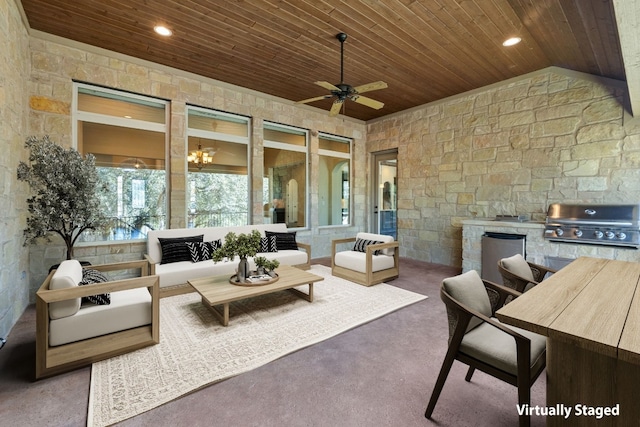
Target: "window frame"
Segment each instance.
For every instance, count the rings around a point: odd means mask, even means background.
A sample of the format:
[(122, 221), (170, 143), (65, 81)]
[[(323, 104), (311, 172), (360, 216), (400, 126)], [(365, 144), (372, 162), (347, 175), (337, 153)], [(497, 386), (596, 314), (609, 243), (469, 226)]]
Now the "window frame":
[[(72, 147), (78, 151), (78, 127), (80, 122), (85, 122), (156, 132), (164, 134), (165, 187), (167, 194), (165, 202), (165, 224), (171, 224), (170, 199), (169, 195), (171, 191), (170, 180), (170, 118), (171, 114), (170, 101), (162, 98), (144, 95), (122, 90), (115, 89), (73, 80), (71, 117), (72, 129), (71, 135), (72, 139)], [(112, 95), (122, 98), (127, 98), (138, 101), (155, 104), (162, 105), (164, 109), (164, 123), (157, 123), (131, 118), (122, 117), (79, 110), (79, 103), (78, 96), (82, 89)], [(77, 242), (76, 245), (81, 246), (109, 245), (136, 242), (146, 241), (146, 237), (137, 239), (102, 240)]]
[[(318, 225), (319, 229), (352, 227), (353, 223), (353, 180), (354, 176), (353, 167), (353, 138), (350, 138), (319, 131), (318, 134), (318, 142), (320, 138), (349, 143), (349, 152), (347, 153), (325, 149), (320, 148), (318, 143), (318, 159), (323, 156), (346, 159), (349, 163), (349, 200), (348, 204), (349, 216), (349, 220), (348, 224), (338, 224)], [(318, 195), (319, 193), (319, 187), (318, 189)]]
[[(189, 137), (193, 137), (220, 140), (219, 141), (246, 145), (247, 163), (247, 186), (248, 190), (247, 201), (247, 225), (253, 224), (253, 214), (252, 210), (253, 202), (253, 195), (252, 164), (253, 166), (251, 137), (252, 131), (252, 119), (251, 117), (199, 106), (192, 104), (186, 104), (185, 115), (185, 119), (186, 129), (184, 141), (185, 151), (184, 162), (185, 170), (185, 209), (185, 218), (189, 218), (189, 208), (191, 200), (189, 200), (190, 189), (189, 170), (187, 156), (189, 152)], [(210, 115), (220, 117), (222, 121), (227, 117), (231, 122), (246, 121), (247, 128), (247, 132), (246, 136), (241, 136), (189, 127), (189, 111), (196, 111)]]
[[(272, 148), (289, 151), (305, 153), (305, 194), (304, 198), (305, 202), (304, 210), (305, 218), (305, 225), (298, 227), (291, 227), (287, 226), (288, 229), (298, 231), (307, 230), (311, 230), (309, 193), (310, 183), (310, 133), (309, 129), (302, 128), (265, 120), (264, 119), (262, 128), (263, 136), (263, 148)], [(304, 136), (305, 145), (303, 146), (266, 139), (264, 136), (264, 132), (266, 129), (284, 132), (284, 133), (303, 134)], [(263, 178), (265, 173), (264, 166), (264, 157), (263, 160)], [(270, 201), (263, 201), (264, 204)]]

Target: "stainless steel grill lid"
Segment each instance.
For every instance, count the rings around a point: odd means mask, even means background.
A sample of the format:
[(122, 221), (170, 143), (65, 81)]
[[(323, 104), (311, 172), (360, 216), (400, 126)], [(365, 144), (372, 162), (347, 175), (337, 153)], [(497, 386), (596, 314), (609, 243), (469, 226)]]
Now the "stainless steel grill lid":
[(599, 205), (595, 204), (557, 204), (549, 205), (545, 228), (545, 238), (553, 241), (607, 245), (640, 248), (640, 204)]

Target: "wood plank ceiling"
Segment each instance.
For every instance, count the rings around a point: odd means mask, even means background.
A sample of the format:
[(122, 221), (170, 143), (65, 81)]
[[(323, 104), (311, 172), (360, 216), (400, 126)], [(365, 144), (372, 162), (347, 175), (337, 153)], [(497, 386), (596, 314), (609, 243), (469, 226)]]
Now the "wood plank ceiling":
[[(345, 115), (363, 120), (376, 118), (554, 65), (573, 70), (625, 81), (625, 73), (611, 0), (248, 0), (244, 1), (198, 0), (21, 0), (30, 28), (191, 72), (232, 84), (295, 101), (326, 94), (326, 90), (312, 83), (319, 80), (340, 83), (340, 44), (335, 35), (341, 31), (349, 34), (345, 44), (344, 81), (354, 86), (384, 79), (389, 88), (365, 94), (386, 104), (383, 109), (376, 110), (348, 101), (343, 111)], [(174, 36), (167, 38), (155, 35), (153, 26), (163, 24), (173, 30)], [(521, 44), (504, 48), (501, 43), (513, 34), (522, 37)], [(324, 100), (309, 105), (329, 110), (332, 100)]]

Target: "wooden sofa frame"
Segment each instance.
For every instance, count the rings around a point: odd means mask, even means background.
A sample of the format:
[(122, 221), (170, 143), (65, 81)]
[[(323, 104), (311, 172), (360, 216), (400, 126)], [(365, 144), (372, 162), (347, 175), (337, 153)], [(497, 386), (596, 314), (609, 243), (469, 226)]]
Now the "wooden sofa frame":
[[(54, 375), (128, 352), (159, 343), (159, 280), (157, 276), (149, 275), (149, 265), (147, 260), (89, 266), (84, 267), (101, 271), (110, 271), (134, 269), (141, 269), (141, 277), (119, 280), (79, 287), (54, 290), (49, 290), (49, 284), (55, 271), (51, 271), (36, 294), (36, 379)], [(81, 297), (138, 288), (146, 287), (152, 296), (152, 309), (151, 324), (67, 344), (56, 346), (49, 346), (49, 304), (55, 302), (69, 300)]]
[[(352, 243), (356, 242), (356, 237), (350, 237), (348, 238), (337, 239), (332, 241), (332, 252), (331, 261), (332, 275), (346, 279), (363, 285), (368, 286), (384, 282), (384, 281), (397, 278), (399, 275), (399, 242), (395, 241), (386, 243), (379, 243), (366, 246), (366, 273), (361, 272), (335, 265), (335, 258), (337, 246), (341, 244)], [(376, 272), (372, 272), (372, 257), (374, 252), (380, 250), (393, 248), (394, 267)]]

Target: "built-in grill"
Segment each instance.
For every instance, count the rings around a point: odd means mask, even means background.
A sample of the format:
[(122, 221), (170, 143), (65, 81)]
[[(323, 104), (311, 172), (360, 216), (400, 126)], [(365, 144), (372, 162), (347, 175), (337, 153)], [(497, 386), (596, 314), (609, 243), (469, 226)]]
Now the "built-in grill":
[(548, 211), (545, 226), (545, 238), (552, 241), (631, 247), (636, 248), (640, 247), (640, 204), (608, 205), (566, 204), (550, 204)]

